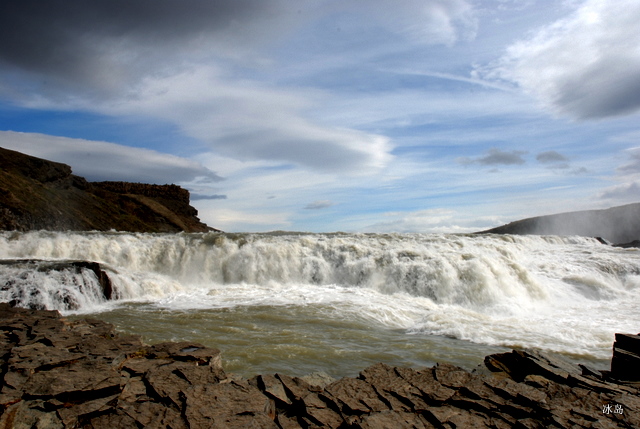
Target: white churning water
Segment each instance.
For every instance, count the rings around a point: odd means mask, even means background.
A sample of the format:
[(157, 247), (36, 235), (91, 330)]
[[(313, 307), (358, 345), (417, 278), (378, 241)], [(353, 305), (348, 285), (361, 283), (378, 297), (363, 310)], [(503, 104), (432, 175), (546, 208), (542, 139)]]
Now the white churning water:
[[(208, 233), (190, 234), (74, 233), (73, 232), (5, 232), (0, 234), (0, 259), (86, 260), (101, 262), (113, 282), (115, 301), (107, 302), (97, 293), (92, 271), (51, 273), (0, 264), (0, 302), (19, 298), (24, 305), (40, 305), (69, 314), (106, 312), (133, 302), (164, 311), (181, 312), (254, 307), (279, 308), (317, 308), (326, 320), (349, 320), (406, 334), (433, 334), (490, 345), (528, 347), (589, 356), (600, 359), (609, 358), (614, 332), (640, 332), (640, 251), (612, 248), (589, 238), (546, 236), (385, 234), (301, 234), (295, 233), (239, 234)], [(74, 294), (78, 308), (69, 311), (69, 294)]]

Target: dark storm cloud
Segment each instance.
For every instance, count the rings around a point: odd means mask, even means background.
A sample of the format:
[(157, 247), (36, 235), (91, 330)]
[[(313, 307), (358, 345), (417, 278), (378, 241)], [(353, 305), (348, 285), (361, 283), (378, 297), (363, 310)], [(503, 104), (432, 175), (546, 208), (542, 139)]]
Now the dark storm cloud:
[(536, 160), (542, 163), (549, 163), (564, 162), (568, 161), (568, 158), (561, 154), (555, 151), (548, 151), (539, 153), (536, 157)]
[(48, 84), (74, 83), (87, 84), (108, 89), (145, 73), (158, 72), (157, 67), (164, 60), (179, 57), (194, 48), (190, 43), (200, 46), (219, 43), (239, 46), (267, 27), (259, 25), (274, 14), (282, 15), (283, 3), (274, 1), (240, 0), (229, 1), (209, 0), (176, 1), (172, 0), (66, 0), (62, 1), (15, 0), (0, 3), (0, 68), (14, 72), (14, 78), (20, 71), (42, 76), (42, 91)]

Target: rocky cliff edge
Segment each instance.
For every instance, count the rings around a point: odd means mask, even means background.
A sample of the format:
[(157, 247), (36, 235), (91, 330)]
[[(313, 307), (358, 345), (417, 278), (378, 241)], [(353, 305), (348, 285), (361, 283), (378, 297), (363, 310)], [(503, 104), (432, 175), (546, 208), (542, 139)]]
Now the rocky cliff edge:
[(202, 232), (214, 230), (198, 219), (197, 210), (190, 205), (188, 191), (176, 185), (156, 185), (122, 182), (91, 182), (72, 174), (71, 166), (26, 155), (18, 152), (0, 148), (0, 230), (73, 230), (77, 231), (90, 230), (106, 231), (110, 230), (140, 232)]

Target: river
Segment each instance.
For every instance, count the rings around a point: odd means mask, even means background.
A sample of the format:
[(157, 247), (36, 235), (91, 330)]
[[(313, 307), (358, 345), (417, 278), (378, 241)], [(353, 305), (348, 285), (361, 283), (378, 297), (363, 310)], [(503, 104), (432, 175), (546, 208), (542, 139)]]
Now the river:
[(21, 305), (58, 309), (67, 317), (96, 317), (112, 323), (125, 332), (140, 334), (149, 343), (164, 341), (196, 341), (222, 350), (225, 370), (245, 376), (276, 371), (298, 376), (321, 370), (335, 377), (356, 375), (358, 371), (375, 362), (417, 367), (446, 361), (471, 369), (486, 355), (515, 348), (534, 348), (607, 369), (615, 332), (636, 333), (640, 331), (640, 252), (635, 249), (620, 249), (601, 244), (595, 239), (576, 237), (443, 234), (330, 234), (284, 233), (244, 234), (218, 233), (142, 234), (111, 232), (0, 232), (0, 259), (87, 260), (100, 262), (113, 283), (115, 300), (105, 301), (92, 272), (47, 272), (12, 266), (0, 266), (0, 301), (18, 300)]

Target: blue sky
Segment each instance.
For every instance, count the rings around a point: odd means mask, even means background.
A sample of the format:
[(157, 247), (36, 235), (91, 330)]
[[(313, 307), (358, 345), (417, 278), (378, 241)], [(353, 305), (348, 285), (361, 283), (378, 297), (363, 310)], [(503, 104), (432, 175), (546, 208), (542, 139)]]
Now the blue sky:
[(45, 2), (26, 0), (0, 4), (0, 146), (72, 165), (74, 173), (95, 180), (119, 180), (179, 184), (189, 189), (202, 221), (226, 231), (256, 231), (467, 232), (481, 230), (521, 218), (565, 211), (604, 208), (640, 200), (640, 4), (637, 0), (538, 1), (534, 0), (437, 0), (265, 1), (74, 0)]

